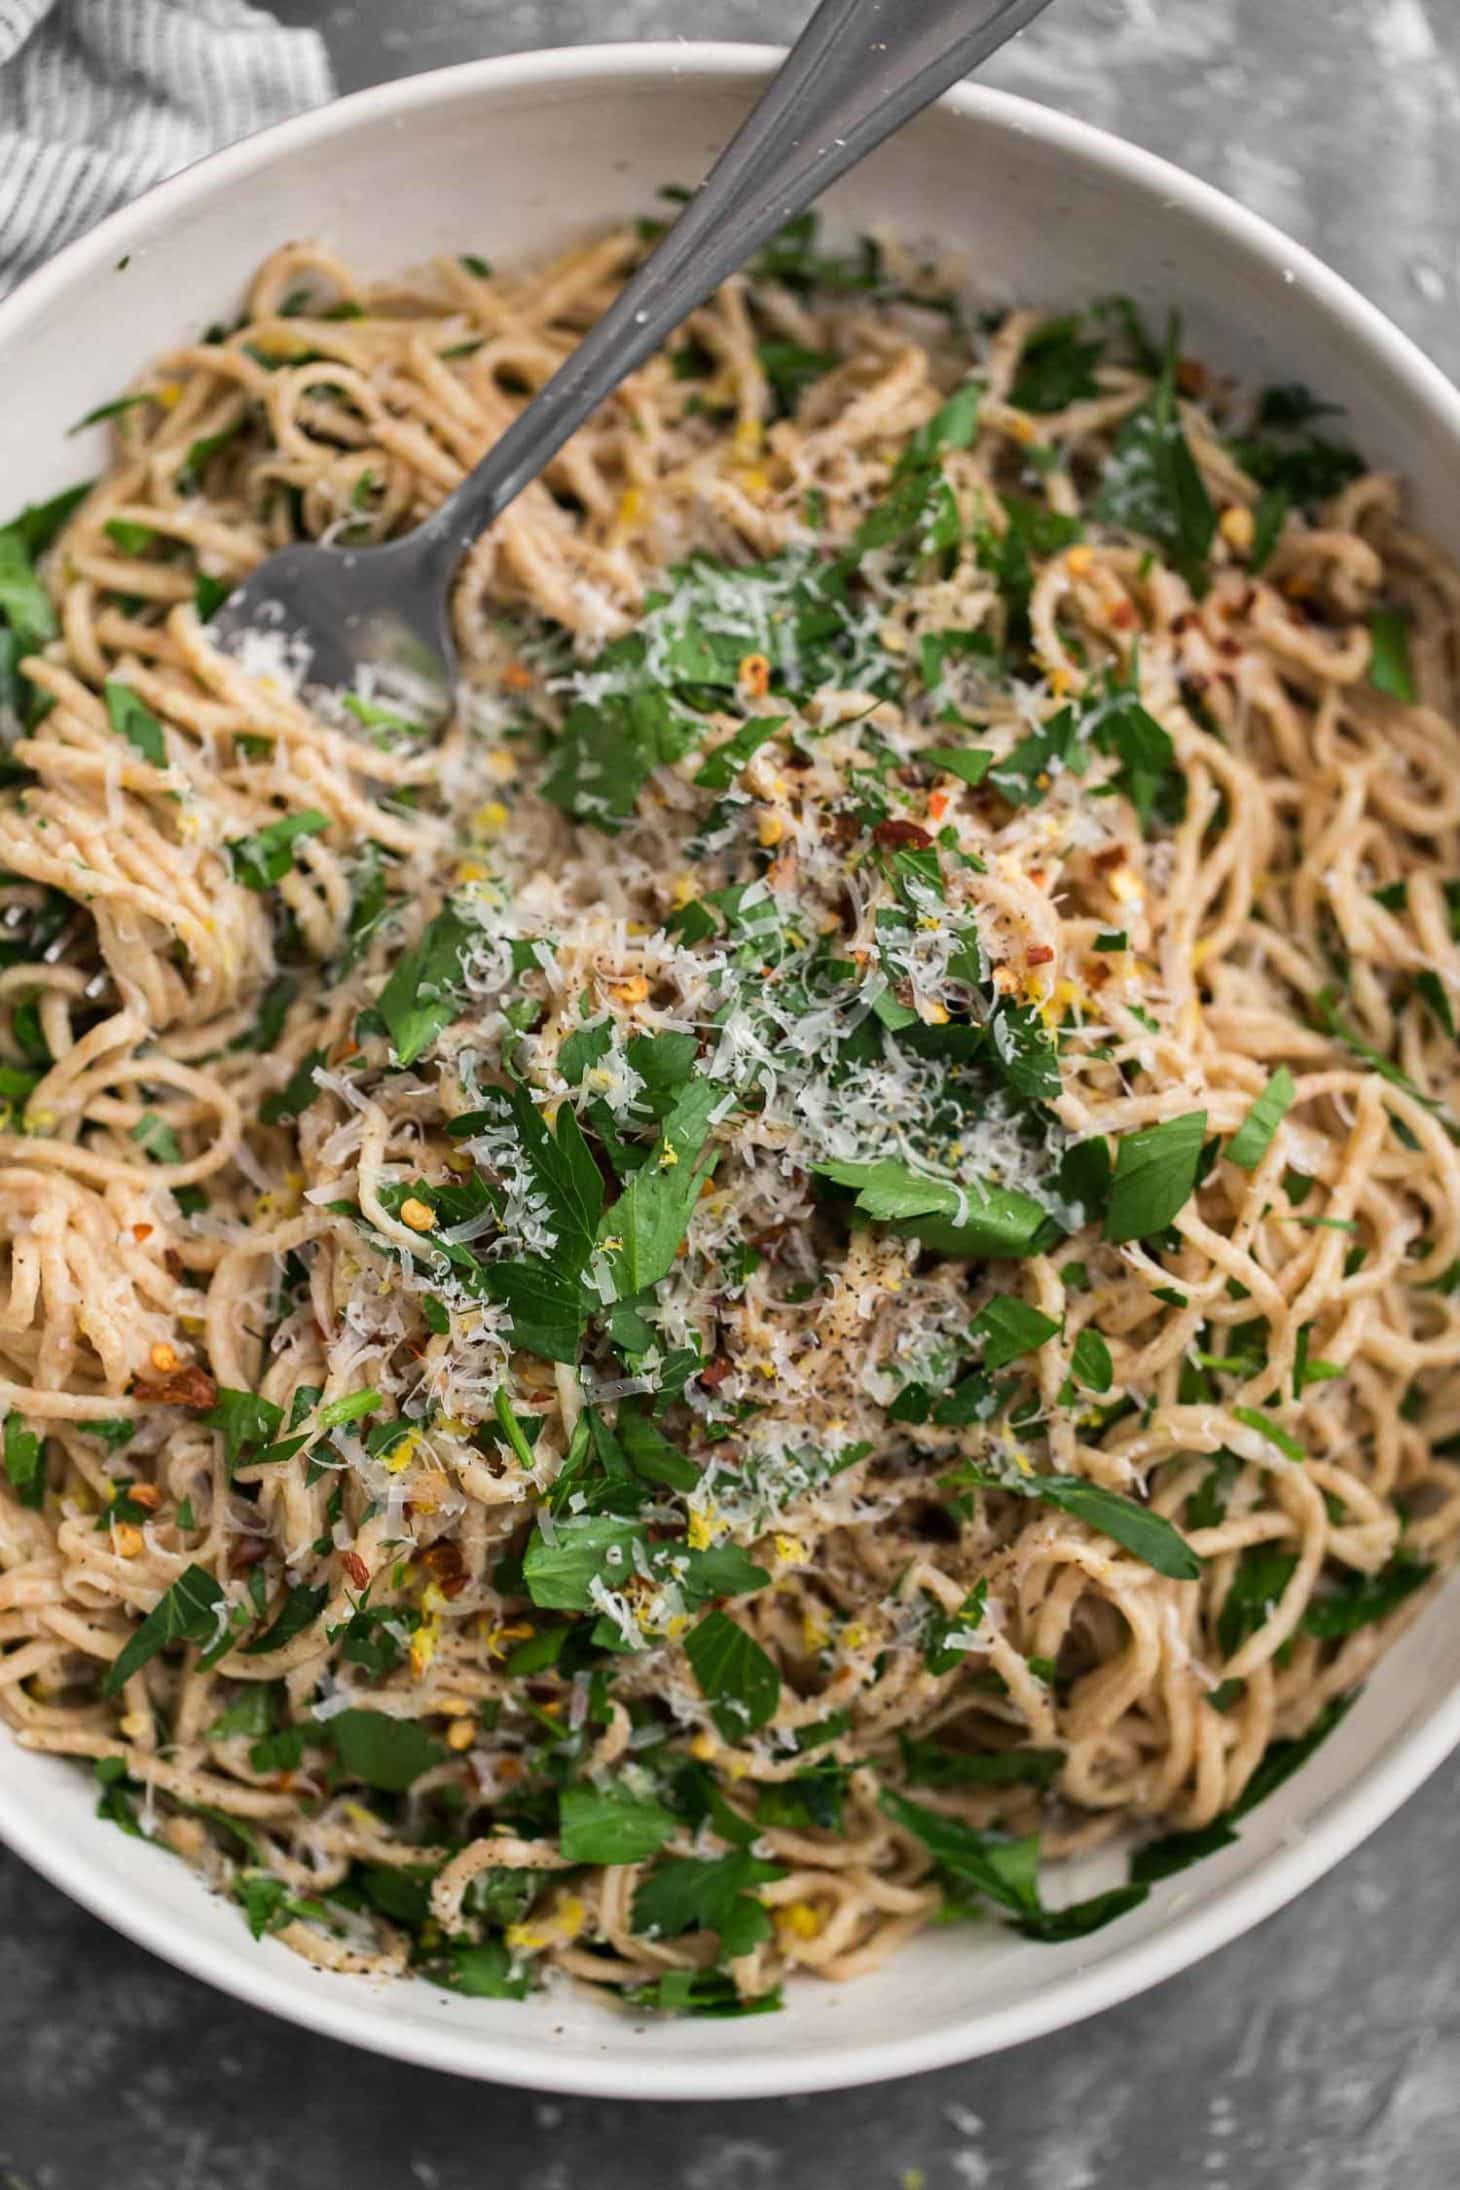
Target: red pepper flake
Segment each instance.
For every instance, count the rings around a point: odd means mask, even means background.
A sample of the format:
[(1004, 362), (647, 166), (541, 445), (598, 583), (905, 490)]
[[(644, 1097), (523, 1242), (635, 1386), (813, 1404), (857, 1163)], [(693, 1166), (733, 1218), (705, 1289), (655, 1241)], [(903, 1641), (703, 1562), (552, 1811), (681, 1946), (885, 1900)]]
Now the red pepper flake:
[(369, 1571), (360, 1555), (352, 1549), (344, 1552), (341, 1561), (346, 1573), (357, 1589), (365, 1590), (369, 1583)]
[(1025, 955), (1025, 963), (1030, 966), (1039, 966), (1051, 963), (1056, 956), (1053, 947), (1042, 945), (1036, 945), (1029, 948)]
[(135, 1379), (130, 1395), (145, 1404), (177, 1406), (205, 1411), (216, 1404), (218, 1395), (217, 1381), (198, 1364), (181, 1365), (162, 1376)]
[(424, 1554), (424, 1560), (442, 1594), (449, 1599), (459, 1594), (467, 1585), (468, 1577), (463, 1553), (456, 1543), (444, 1540), (431, 1546)]
[(1097, 872), (1107, 872), (1124, 864), (1126, 857), (1125, 848), (1119, 845), (1113, 845), (1105, 848), (1093, 856), (1092, 864)]
[(728, 1357), (720, 1356), (710, 1362), (699, 1372), (698, 1380), (705, 1389), (712, 1391), (718, 1390), (732, 1372), (732, 1364)]
[(934, 840), (928, 832), (917, 824), (904, 818), (890, 817), (878, 823), (873, 831), (873, 842), (886, 847), (901, 847), (930, 848)]

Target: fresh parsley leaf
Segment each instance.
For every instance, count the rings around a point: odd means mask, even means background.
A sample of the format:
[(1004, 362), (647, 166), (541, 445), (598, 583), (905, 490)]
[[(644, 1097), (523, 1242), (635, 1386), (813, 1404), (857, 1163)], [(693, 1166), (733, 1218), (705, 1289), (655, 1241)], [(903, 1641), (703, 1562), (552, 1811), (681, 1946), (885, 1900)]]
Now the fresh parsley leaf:
[(684, 1646), (699, 1685), (709, 1704), (716, 1724), (726, 1741), (737, 1742), (773, 1717), (780, 1697), (780, 1678), (773, 1661), (748, 1631), (722, 1611), (712, 1610), (689, 1632)]
[(1349, 1571), (1342, 1581), (1313, 1596), (1303, 1616), (1303, 1630), (1325, 1640), (1343, 1639), (1366, 1625), (1381, 1621), (1433, 1576), (1434, 1567), (1399, 1555), (1375, 1575)]
[(194, 583), (194, 608), (200, 623), (208, 624), (230, 595), (233, 589), (232, 581), (199, 572)]
[(1144, 1845), (1131, 1858), (1129, 1875), (1132, 1882), (1149, 1886), (1226, 1847), (1235, 1844), (1239, 1836), (1224, 1814), (1202, 1828), (1165, 1835)]
[(322, 1049), (311, 1049), (297, 1064), (283, 1087), (265, 1096), (261, 1102), (259, 1115), (264, 1125), (274, 1125), (294, 1119), (315, 1100), (319, 1092), (315, 1074), (326, 1063), (326, 1052)]
[(1101, 1333), (1087, 1325), (1077, 1335), (1072, 1355), (1072, 1370), (1077, 1381), (1089, 1390), (1102, 1394), (1111, 1391), (1114, 1379), (1113, 1361), (1108, 1344)]
[(101, 1693), (115, 1695), (130, 1678), (163, 1649), (176, 1642), (204, 1642), (217, 1630), (224, 1592), (214, 1575), (194, 1563), (172, 1584), (131, 1635), (101, 1681)]
[(930, 1672), (940, 1675), (956, 1670), (963, 1664), (984, 1619), (987, 1600), (987, 1581), (981, 1576), (953, 1614), (946, 1614), (936, 1609), (935, 1600), (927, 1599), (934, 1607), (923, 1635), (923, 1661)]
[(1043, 1789), (1051, 1785), (1064, 1765), (1065, 1757), (1061, 1750), (1013, 1748), (976, 1753), (951, 1750), (934, 1741), (900, 1735), (901, 1759), (909, 1785), (939, 1787), (1032, 1785)]
[(345, 1661), (363, 1666), (376, 1680), (383, 1679), (403, 1661), (410, 1635), (420, 1626), (420, 1616), (414, 1609), (396, 1605), (372, 1606), (362, 1601), (355, 1604), (348, 1620), (327, 1629), (328, 1641), (339, 1644), (340, 1654)]
[(807, 1830), (840, 1831), (842, 1823), (842, 1811), (851, 1768), (828, 1757), (786, 1779), (762, 1784), (756, 1797), (756, 1823), (762, 1827)]
[(327, 1584), (314, 1587), (297, 1583), (290, 1588), (275, 1619), (266, 1631), (242, 1647), (242, 1655), (263, 1655), (280, 1649), (313, 1626), (327, 1602), (330, 1594)]
[[(1268, 491), (1264, 497), (1281, 496), (1284, 505), (1313, 509), (1330, 498), (1364, 469), (1363, 460), (1353, 449), (1312, 431), (1312, 421), (1336, 410), (1336, 406), (1314, 402), (1307, 389), (1296, 383), (1271, 387), (1264, 391), (1253, 430), (1230, 445), (1237, 462)], [(1253, 568), (1259, 567), (1254, 546)]]
[(1034, 1834), (1016, 1839), (1002, 1833), (976, 1828), (884, 1788), (879, 1797), (879, 1807), (894, 1823), (924, 1843), (940, 1869), (962, 1879), (1001, 1908), (1018, 1917), (1035, 1916), (1041, 1908), (1038, 1886), (1039, 1838)]
[(638, 1035), (629, 1040), (625, 1048), (626, 1060), (644, 1084), (634, 1097), (635, 1110), (647, 1109), (656, 1120), (661, 1120), (673, 1110), (677, 1097), (695, 1074), (698, 1054), (697, 1038), (688, 1032), (664, 1032), (653, 1035)]
[(530, 1173), (534, 1192), (545, 1206), (555, 1238), (554, 1261), (565, 1269), (581, 1270), (592, 1252), (604, 1198), (603, 1180), (588, 1148), (574, 1110), (566, 1104), (559, 1112), (555, 1132), (525, 1087), (515, 1084), (506, 1091), (505, 1103), (524, 1163)]
[(1304, 1764), (1337, 1725), (1353, 1700), (1352, 1694), (1334, 1699), (1319, 1715), (1305, 1735), (1271, 1743), (1239, 1800), (1227, 1811), (1203, 1828), (1166, 1835), (1137, 1850), (1130, 1867), (1131, 1882), (1152, 1884), (1233, 1843), (1238, 1838), (1234, 1826)]
[(226, 1707), (206, 1728), (206, 1739), (217, 1740), (245, 1737), (256, 1740), (272, 1729), (276, 1701), (280, 1691), (276, 1683), (254, 1682), (244, 1688), (233, 1703)]
[(754, 715), (745, 720), (734, 734), (715, 747), (696, 773), (694, 780), (696, 787), (721, 791), (729, 788), (739, 773), (754, 755), (786, 723), (786, 716)]
[(160, 401), (156, 391), (134, 391), (104, 402), (90, 410), (67, 429), (68, 437), (79, 433), (88, 427), (119, 417), (142, 405)]
[(975, 787), (982, 782), (992, 763), (993, 753), (980, 748), (931, 747), (924, 750), (919, 756), (920, 761), (953, 775), (971, 787)]
[(724, 1099), (725, 1091), (713, 1081), (701, 1078), (686, 1086), (665, 1118), (660, 1142), (643, 1167), (633, 1174), (618, 1201), (598, 1220), (598, 1243), (606, 1258), (614, 1301), (634, 1297), (657, 1285), (672, 1267), (703, 1185), (718, 1158), (701, 1161), (710, 1130), (711, 1116)]
[(1042, 803), (1056, 776), (1064, 772), (1083, 776), (1089, 765), (1089, 755), (1081, 740), (1079, 719), (1074, 707), (1065, 706), (1038, 729), (1023, 737), (1006, 757), (989, 768), (989, 779), (1011, 805), (1034, 808)]
[(321, 1737), (330, 1740), (344, 1773), (384, 1792), (403, 1792), (419, 1777), (445, 1760), (448, 1752), (417, 1721), (352, 1707), (323, 1722)]
[(1421, 997), (1438, 1024), (1450, 1040), (1457, 1040), (1457, 1027), (1449, 996), (1439, 975), (1431, 969), (1427, 968), (1412, 976), (1416, 993)]
[(535, 1983), (531, 1968), (519, 1967), (503, 1939), (492, 1937), (478, 1943), (462, 1940), (449, 1940), (441, 1952), (422, 1965), (422, 1973), (432, 1981), (467, 1997), (518, 2000), (528, 1997)]
[(571, 1087), (581, 1085), (585, 1072), (602, 1060), (612, 1049), (613, 1028), (611, 1021), (606, 1018), (593, 1025), (575, 1028), (563, 1041), (558, 1054), (557, 1066)]
[(1253, 1171), (1265, 1154), (1282, 1119), (1295, 1100), (1296, 1086), (1289, 1069), (1282, 1065), (1271, 1077), (1263, 1091), (1253, 1102), (1242, 1124), (1228, 1145), (1226, 1152), (1228, 1159), (1242, 1169)]
[(983, 1367), (994, 1373), (1041, 1345), (1059, 1332), (1059, 1322), (1011, 1293), (992, 1298), (974, 1318), (970, 1326), (970, 1337), (983, 1340)]
[(247, 421), (243, 413), (213, 434), (197, 438), (189, 445), (183, 465), (178, 475), (178, 484), (184, 488), (195, 487), (213, 458), (232, 442), (244, 429)]
[(667, 692), (642, 687), (608, 695), (597, 703), (578, 701), (568, 711), (554, 755), (552, 768), (541, 785), (542, 795), (575, 819), (615, 834), (633, 814), (638, 794), (654, 770), (681, 758), (697, 740), (701, 725), (678, 711)]
[(283, 1409), (260, 1394), (220, 1386), (214, 1406), (200, 1417), (202, 1425), (223, 1431), (226, 1462), (232, 1472), (244, 1461), (251, 1447), (267, 1444), (283, 1423)]
[(291, 1725), (266, 1733), (252, 1743), (249, 1752), (249, 1765), (253, 1771), (261, 1773), (286, 1772), (291, 1773), (299, 1769), (311, 1740), (309, 1730), (301, 1725)]
[(897, 1160), (885, 1159), (873, 1163), (833, 1162), (815, 1167), (816, 1175), (856, 1190), (856, 1208), (875, 1222), (884, 1223), (941, 1251), (974, 1259), (1000, 1259), (1028, 1254), (1048, 1221), (1045, 1209), (1029, 1195), (974, 1182), (965, 1188), (947, 1180), (932, 1178)]
[(282, 1036), (290, 1008), (298, 993), (298, 981), (286, 974), (277, 976), (264, 991), (253, 1026), (229, 1044), (231, 1049), (247, 1049), (266, 1055), (276, 1048)]
[(411, 1066), (456, 1016), (464, 997), (463, 963), (467, 950), (481, 932), (448, 904), (429, 924), (417, 945), (397, 961), (376, 1006), (389, 1034), (398, 1064)]
[(1099, 392), (1093, 368), (1104, 347), (1100, 340), (1081, 341), (1079, 321), (1075, 316), (1048, 321), (1028, 339), (1008, 399), (1014, 407), (1034, 413), (1052, 413)]
[(1296, 1556), (1267, 1543), (1249, 1547), (1239, 1559), (1218, 1616), (1217, 1629), (1219, 1646), (1229, 1659), (1247, 1638), (1264, 1625), (1289, 1585), (1297, 1565)]
[(1272, 1443), (1290, 1459), (1300, 1462), (1306, 1458), (1305, 1450), (1300, 1442), (1262, 1410), (1246, 1406), (1233, 1408), (1234, 1418)]
[(104, 530), (108, 537), (126, 556), (140, 557), (159, 538), (154, 528), (144, 523), (121, 518), (106, 520)]
[[(681, 1491), (693, 1491), (700, 1481), (700, 1469), (669, 1442), (644, 1406), (625, 1402), (620, 1406), (616, 1427), (617, 1441), (630, 1468), (643, 1481)], [(595, 1434), (601, 1436), (604, 1428), (598, 1416), (593, 1417)], [(760, 1581), (743, 1586), (758, 1587), (768, 1577), (762, 1576)], [(733, 1594), (729, 1589), (710, 1594)]]
[(121, 736), (150, 764), (160, 769), (168, 766), (162, 724), (131, 685), (109, 678), (102, 689), (111, 728)]
[(669, 1858), (658, 1864), (636, 1887), (630, 1921), (634, 1932), (654, 1938), (675, 1938), (696, 1929), (711, 1931), (719, 1936), (722, 1959), (734, 1960), (771, 1935), (771, 1918), (752, 1889), (786, 1877), (783, 1866), (757, 1858), (741, 1847), (718, 1859)]
[(41, 504), (28, 505), (4, 528), (18, 537), (27, 555), (33, 559), (39, 557), (54, 541), (75, 509), (85, 500), (96, 481), (88, 481), (63, 491)]
[(555, 1267), (547, 1258), (492, 1262), (482, 1267), (483, 1287), (510, 1312), (513, 1344), (543, 1359), (572, 1365), (577, 1359), (585, 1318), (581, 1282), (575, 1273)]
[(1196, 590), (1204, 589), (1204, 566), (1216, 529), (1216, 513), (1181, 426), (1177, 397), (1178, 329), (1173, 318), (1159, 377), (1149, 399), (1125, 423), (1105, 473), (1096, 506), (1101, 521), (1147, 536), (1157, 542)]
[(742, 1546), (729, 1543), (703, 1549), (675, 1550), (668, 1559), (669, 1568), (678, 1578), (686, 1603), (691, 1606), (709, 1599), (738, 1597), (756, 1592), (770, 1584), (771, 1575), (754, 1561)]
[(581, 1785), (563, 1789), (559, 1797), (560, 1850), (568, 1862), (609, 1865), (640, 1863), (658, 1852), (677, 1829), (677, 1820), (658, 1802), (649, 1798), (637, 1798), (622, 1790)]
[(294, 865), (296, 844), (299, 840), (322, 833), (330, 826), (328, 816), (318, 810), (308, 809), (282, 816), (250, 835), (227, 841), (224, 848), (228, 852), (235, 878), (247, 888), (259, 892), (266, 891), (283, 879)]
[(1339, 1008), (1339, 991), (1331, 986), (1322, 990), (1313, 1000), (1313, 1016), (1318, 1026), (1391, 1084), (1399, 1087), (1430, 1109), (1437, 1107), (1415, 1084), (1399, 1065), (1366, 1041)]
[(131, 1130), (129, 1137), (141, 1147), (151, 1160), (165, 1164), (179, 1164), (183, 1159), (181, 1147), (173, 1130), (159, 1115), (146, 1109)]
[(1023, 1474), (1014, 1469), (997, 1473), (975, 1466), (965, 1466), (942, 1479), (946, 1487), (961, 1489), (970, 1486), (1003, 1491), (1052, 1505), (1112, 1539), (1156, 1571), (1175, 1580), (1196, 1580), (1203, 1571), (1202, 1562), (1173, 1523), (1129, 1496), (1076, 1476)]
[(1170, 819), (1171, 802), (1184, 794), (1184, 781), (1177, 766), (1174, 742), (1166, 728), (1141, 704), (1135, 684), (1117, 684), (1112, 676), (1107, 678), (1104, 690), (1081, 711), (1079, 735), (1120, 762), (1114, 783), (1130, 799), (1144, 830), (1158, 814)]
[(249, 1869), (240, 1873), (232, 1882), (231, 1891), (239, 1904), (252, 1937), (257, 1941), (289, 1920), (292, 1906), (291, 1891), (285, 1880), (271, 1873)]
[(993, 575), (1007, 612), (1006, 640), (1010, 647), (1027, 646), (1030, 639), (1029, 608), (1034, 582), (1033, 558), (1051, 556), (1084, 539), (1084, 529), (1079, 519), (1007, 490), (1001, 497), (1005, 526), (1001, 534), (986, 526), (976, 530), (975, 541), (979, 562)]
[(1103, 1237), (1117, 1243), (1147, 1237), (1168, 1227), (1194, 1191), (1207, 1123), (1205, 1110), (1177, 1116), (1119, 1138)]
[(1417, 696), (1410, 656), (1408, 618), (1402, 610), (1382, 608), (1374, 611), (1370, 619), (1371, 656), (1369, 670), (1370, 681), (1377, 690), (1403, 703), (1412, 704)]
[(42, 1434), (28, 1429), (20, 1415), (12, 1410), (4, 1416), (3, 1439), (0, 1443), (0, 1466), (23, 1507), (34, 1511), (41, 1508), (45, 1492), (44, 1439)]
[(909, 473), (926, 466), (944, 450), (966, 449), (972, 446), (976, 433), (979, 407), (984, 390), (979, 382), (967, 381), (947, 398), (934, 415), (910, 434), (898, 461), (898, 471)]
[(36, 574), (22, 535), (12, 528), (0, 529), (0, 618), (12, 630), (19, 655), (37, 651), (58, 635), (59, 626), (49, 595)]
[(1147, 1897), (1147, 1885), (1133, 1880), (1125, 1885), (1112, 1888), (1081, 1901), (1056, 1909), (1041, 1908), (1038, 1912), (1021, 1920), (1018, 1928), (1026, 1936), (1046, 1944), (1055, 1944), (1084, 1937), (1116, 1920), (1141, 1904)]
[(551, 1539), (543, 1534), (541, 1524), (534, 1530), (523, 1558), (523, 1580), (532, 1602), (542, 1608), (585, 1612), (593, 1608), (592, 1585), (601, 1580), (610, 1589), (619, 1589), (634, 1570), (633, 1547), (644, 1540), (644, 1525), (634, 1518), (583, 1513), (558, 1515), (553, 1522)]
[[(579, 1280), (593, 1250), (604, 1196), (603, 1182), (571, 1105), (561, 1107), (555, 1134), (525, 1088), (515, 1084), (500, 1095), (499, 1104), (511, 1125), (536, 1194), (546, 1209), (555, 1239), (552, 1254), (477, 1265), (469, 1255), (464, 1266), (480, 1287), (510, 1309), (515, 1344), (544, 1358), (573, 1362), (586, 1315)], [(453, 1132), (468, 1131), (485, 1112), (453, 1121)]]
[(678, 2016), (738, 2017), (778, 2011), (783, 2002), (780, 1986), (754, 1995), (741, 1995), (729, 1973), (721, 1970), (667, 1969), (653, 1981), (626, 1988), (622, 1997), (637, 2010), (657, 2012)]
[(1281, 538), (1291, 506), (1289, 494), (1282, 487), (1270, 487), (1261, 495), (1254, 517), (1253, 539), (1248, 558), (1248, 567), (1255, 576), (1266, 567)]
[(805, 388), (842, 362), (836, 352), (813, 349), (788, 339), (769, 339), (757, 344), (756, 358), (784, 412), (792, 412)]

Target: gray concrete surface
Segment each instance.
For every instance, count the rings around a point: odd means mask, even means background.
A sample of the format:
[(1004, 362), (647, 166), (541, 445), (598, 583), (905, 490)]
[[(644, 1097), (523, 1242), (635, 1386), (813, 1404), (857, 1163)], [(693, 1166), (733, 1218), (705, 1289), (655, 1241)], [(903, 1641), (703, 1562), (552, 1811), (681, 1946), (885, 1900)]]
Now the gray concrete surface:
[[(642, 2108), (534, 2098), (381, 2063), (266, 2020), (163, 1968), (0, 1856), (0, 2190), (471, 2190), (488, 2183), (510, 2190), (1445, 2190), (1460, 2180), (1459, 1764), (1453, 1762), (1371, 1842), (1295, 1906), (1197, 1969), (1093, 2023), (985, 2063), (841, 2096), (742, 2106)], [(1051, 14), (987, 71), (992, 80), (1111, 127), (1197, 171), (1287, 227), (1372, 295), (1451, 372), (1460, 374), (1460, 13), (1456, 0), (1057, 0)], [(806, 9), (769, 0), (273, 0), (280, 15), (324, 29), (344, 88), (477, 55), (595, 38), (787, 35)]]

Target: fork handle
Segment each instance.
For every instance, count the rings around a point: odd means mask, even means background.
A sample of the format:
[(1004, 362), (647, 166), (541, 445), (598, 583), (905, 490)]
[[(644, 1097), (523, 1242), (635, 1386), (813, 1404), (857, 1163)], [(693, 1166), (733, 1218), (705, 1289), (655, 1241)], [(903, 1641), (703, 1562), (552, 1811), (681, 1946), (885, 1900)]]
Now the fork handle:
[(675, 222), (593, 328), (428, 523), (453, 559), (513, 500), (623, 379), (662, 345), (673, 330), (761, 245), (904, 122), (991, 54), (1041, 10), (1048, 0), (822, 0), (778, 74)]

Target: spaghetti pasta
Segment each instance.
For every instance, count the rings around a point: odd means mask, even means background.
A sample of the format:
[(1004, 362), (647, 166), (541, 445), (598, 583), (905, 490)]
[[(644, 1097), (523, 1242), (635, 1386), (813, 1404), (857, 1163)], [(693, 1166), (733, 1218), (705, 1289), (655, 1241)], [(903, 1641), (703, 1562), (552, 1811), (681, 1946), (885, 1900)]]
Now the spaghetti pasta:
[[(787, 1971), (856, 1977), (936, 1916), (995, 1910), (1037, 1938), (1075, 1936), (1208, 1845), (1323, 1731), (1452, 1554), (1460, 1528), (1460, 1073), (1460, 578), (1298, 388), (1248, 399), (1147, 337), (1130, 308), (970, 317), (941, 275), (888, 249), (832, 256), (798, 223), (626, 386), (466, 558), (453, 608), (466, 679), (447, 730), (423, 732), (406, 688), (319, 694), (286, 644), (225, 658), (205, 622), (229, 584), (293, 537), (373, 542), (420, 521), (601, 313), (642, 243), (615, 232), (521, 276), (467, 258), (380, 285), (299, 244), (265, 262), (238, 323), (170, 353), (117, 405), (104, 477), (0, 534), (0, 689), (13, 731), (1, 804), (0, 1712), (21, 1744), (92, 1762), (108, 1814), (161, 1840), (312, 1961), (510, 1995), (551, 1967), (650, 2006), (717, 2012), (768, 2004)], [(1128, 1887), (1051, 1910), (1037, 1866), (1137, 1830), (1148, 1838)]]

